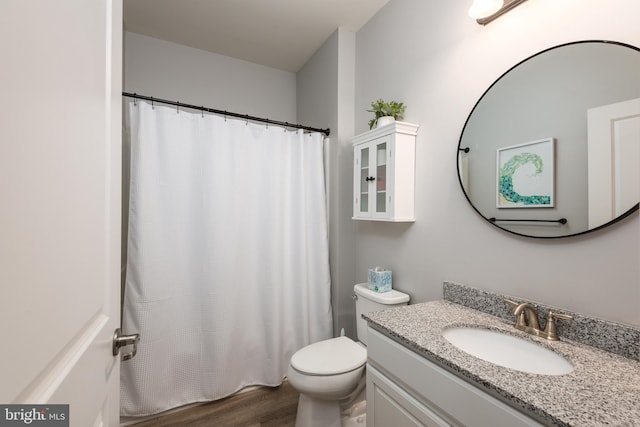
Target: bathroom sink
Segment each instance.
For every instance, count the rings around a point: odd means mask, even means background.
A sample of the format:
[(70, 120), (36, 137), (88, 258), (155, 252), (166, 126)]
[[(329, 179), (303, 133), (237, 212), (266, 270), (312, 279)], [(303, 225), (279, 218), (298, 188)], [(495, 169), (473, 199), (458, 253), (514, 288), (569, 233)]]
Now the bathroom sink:
[(471, 355), (497, 365), (528, 373), (547, 375), (562, 375), (572, 372), (574, 367), (568, 360), (554, 351), (532, 341), (496, 330), (474, 327), (453, 327), (443, 330), (443, 337), (457, 348)]

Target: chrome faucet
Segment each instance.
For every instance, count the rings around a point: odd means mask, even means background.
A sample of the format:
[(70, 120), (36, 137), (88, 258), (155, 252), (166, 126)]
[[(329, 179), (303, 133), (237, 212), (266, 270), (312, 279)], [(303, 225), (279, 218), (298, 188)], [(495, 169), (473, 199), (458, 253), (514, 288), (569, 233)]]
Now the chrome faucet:
[(507, 299), (503, 300), (513, 308), (512, 312), (516, 317), (516, 321), (514, 327), (527, 333), (554, 341), (559, 339), (557, 332), (555, 320), (557, 318), (568, 320), (574, 319), (569, 315), (557, 313), (550, 311), (547, 317), (547, 322), (544, 330), (541, 330), (538, 317), (537, 306), (526, 302), (520, 303)]

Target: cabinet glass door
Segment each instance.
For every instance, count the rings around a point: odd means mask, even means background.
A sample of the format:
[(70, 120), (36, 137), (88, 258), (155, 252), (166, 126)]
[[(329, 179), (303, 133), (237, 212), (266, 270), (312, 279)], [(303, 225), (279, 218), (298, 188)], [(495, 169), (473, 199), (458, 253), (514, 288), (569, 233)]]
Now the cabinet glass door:
[(365, 213), (369, 212), (369, 188), (370, 176), (369, 153), (369, 147), (360, 150), (360, 197), (359, 210), (361, 213)]
[(387, 211), (387, 205), (386, 201), (387, 193), (387, 143), (376, 144), (376, 178), (375, 182), (376, 202), (375, 209), (376, 213), (383, 213)]

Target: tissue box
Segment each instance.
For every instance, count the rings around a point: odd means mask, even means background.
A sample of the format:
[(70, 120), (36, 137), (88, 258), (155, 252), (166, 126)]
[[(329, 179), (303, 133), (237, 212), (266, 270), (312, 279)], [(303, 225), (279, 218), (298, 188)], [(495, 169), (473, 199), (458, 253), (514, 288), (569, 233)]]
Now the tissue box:
[(372, 269), (368, 269), (368, 289), (372, 290), (376, 292), (388, 292), (392, 290), (392, 271), (388, 270)]

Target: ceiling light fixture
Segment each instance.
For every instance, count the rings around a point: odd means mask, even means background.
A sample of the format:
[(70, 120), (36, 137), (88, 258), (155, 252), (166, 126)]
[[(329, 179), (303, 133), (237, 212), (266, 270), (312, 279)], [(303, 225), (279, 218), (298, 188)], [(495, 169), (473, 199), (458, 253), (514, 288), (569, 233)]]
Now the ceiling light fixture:
[(527, 0), (474, 0), (469, 12), (469, 16), (477, 21), (478, 24), (485, 25), (498, 17), (514, 8)]

